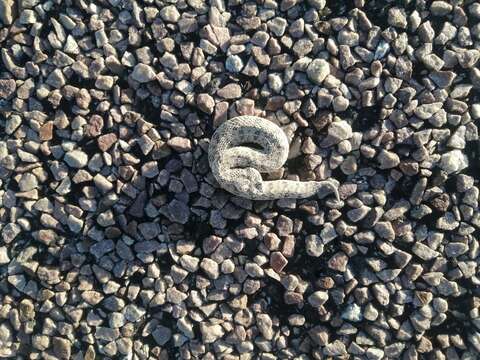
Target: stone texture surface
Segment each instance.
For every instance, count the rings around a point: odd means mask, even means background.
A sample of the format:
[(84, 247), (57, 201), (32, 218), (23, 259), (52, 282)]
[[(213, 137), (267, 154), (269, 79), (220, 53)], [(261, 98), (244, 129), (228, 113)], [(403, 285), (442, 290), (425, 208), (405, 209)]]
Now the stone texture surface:
[[(480, 29), (479, 1), (363, 1), (290, 0), (272, 1), (76, 1), (0, 0), (0, 358), (16, 359), (368, 359), (477, 359), (480, 351), (479, 209)], [(257, 119), (236, 129), (233, 119), (243, 116)]]

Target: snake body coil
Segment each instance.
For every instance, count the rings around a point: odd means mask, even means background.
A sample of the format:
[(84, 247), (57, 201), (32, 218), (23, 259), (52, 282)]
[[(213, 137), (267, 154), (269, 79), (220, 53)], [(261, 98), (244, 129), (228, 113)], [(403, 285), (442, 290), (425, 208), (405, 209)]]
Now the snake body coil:
[(222, 188), (235, 195), (254, 200), (268, 200), (286, 198), (303, 198), (312, 196), (324, 189), (334, 193), (338, 197), (338, 193), (334, 184), (329, 181), (301, 181), (284, 180), (264, 181), (259, 173), (266, 173), (280, 169), (288, 158), (289, 148), (289, 142), (282, 129), (270, 121), (256, 116), (238, 116), (221, 124), (212, 137), (209, 147), (209, 163), (214, 176)]

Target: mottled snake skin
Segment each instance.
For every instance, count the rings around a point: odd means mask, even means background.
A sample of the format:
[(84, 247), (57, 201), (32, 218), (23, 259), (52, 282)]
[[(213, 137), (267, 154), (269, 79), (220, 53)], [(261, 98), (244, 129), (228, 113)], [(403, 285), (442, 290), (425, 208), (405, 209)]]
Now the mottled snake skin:
[[(287, 159), (289, 151), (289, 142), (282, 129), (269, 120), (254, 116), (240, 116), (231, 119), (221, 124), (212, 137), (209, 147), (209, 163), (214, 176), (222, 188), (229, 192), (238, 196), (254, 200), (268, 200), (286, 198), (306, 198), (324, 190), (331, 192), (338, 198), (338, 192), (335, 184), (329, 181), (300, 181), (284, 180), (264, 181), (260, 173), (267, 173), (281, 168)], [(260, 148), (252, 147), (251, 144), (257, 144)]]

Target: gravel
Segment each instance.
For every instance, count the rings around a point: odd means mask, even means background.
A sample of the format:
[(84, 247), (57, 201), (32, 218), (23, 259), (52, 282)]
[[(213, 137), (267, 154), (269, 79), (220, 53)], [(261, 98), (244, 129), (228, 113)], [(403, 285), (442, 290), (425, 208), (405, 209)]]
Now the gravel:
[[(109, 2), (0, 0), (0, 358), (57, 359), (277, 359), (476, 359), (480, 353), (479, 202), (480, 37), (480, 3), (476, 1), (329, 1), (323, 0), (264, 2), (228, 1)], [(207, 154), (212, 133), (222, 122), (239, 115), (259, 115), (281, 126), (291, 143), (287, 165), (265, 176), (265, 180), (335, 181), (340, 199), (321, 195), (302, 200), (250, 201), (222, 191), (209, 170)]]

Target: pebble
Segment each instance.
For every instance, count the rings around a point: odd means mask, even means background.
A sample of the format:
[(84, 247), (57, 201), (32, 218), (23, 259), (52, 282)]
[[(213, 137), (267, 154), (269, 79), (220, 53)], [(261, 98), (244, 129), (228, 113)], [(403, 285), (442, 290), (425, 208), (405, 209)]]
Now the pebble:
[(64, 157), (64, 161), (68, 164), (67, 165), (73, 168), (78, 168), (76, 169), (82, 168), (86, 166), (88, 162), (88, 158), (87, 154), (80, 150), (72, 150), (68, 152), (67, 152)]
[(308, 297), (308, 301), (311, 306), (315, 307), (319, 307), (323, 305), (328, 299), (329, 297), (327, 292), (321, 291), (316, 291)]
[(274, 252), (271, 254), (270, 261), (270, 266), (278, 273), (280, 273), (285, 267), (288, 263), (288, 261), (285, 257), (281, 252)]
[(326, 0), (308, 0), (308, 3), (314, 7), (318, 10), (321, 10), (325, 8), (326, 4)]
[(334, 356), (338, 357), (339, 356), (343, 356), (347, 354), (347, 351), (344, 343), (339, 340), (335, 340), (334, 342), (326, 344), (323, 350), (324, 355), (329, 356)]
[(338, 121), (332, 122), (328, 128), (327, 137), (322, 141), (321, 146), (326, 147), (334, 145), (339, 143), (344, 140), (350, 139), (353, 135), (351, 126), (345, 121), (341, 120), (342, 121)]
[(202, 335), (203, 342), (206, 344), (212, 343), (223, 336), (224, 334), (223, 328), (219, 325), (217, 324), (213, 324), (201, 323), (200, 326), (200, 331)]
[(310, 80), (314, 83), (320, 86), (325, 79), (330, 73), (330, 66), (326, 60), (320, 59), (313, 59), (309, 64), (307, 68), (307, 75)]
[(442, 108), (443, 104), (439, 102), (434, 103), (424, 104), (417, 107), (414, 111), (415, 115), (419, 117), (421, 119), (426, 120), (428, 119), (438, 112)]
[(2, 229), (2, 233), (1, 231), (3, 241), (8, 244), (12, 242), (21, 232), (21, 230), (20, 226), (14, 223), (7, 223)]
[(177, 23), (180, 18), (180, 14), (175, 5), (164, 6), (160, 11), (160, 15), (162, 19), (168, 22)]
[(71, 353), (71, 349), (72, 345), (70, 341), (66, 339), (59, 337), (53, 337), (52, 341), (54, 354), (60, 359), (66, 359), (64, 360), (70, 359)]
[(220, 89), (217, 91), (217, 95), (225, 99), (235, 99), (241, 97), (242, 91), (241, 92), (241, 87), (237, 84), (229, 84), (224, 87)]
[(219, 275), (219, 268), (218, 263), (213, 260), (208, 258), (204, 258), (200, 263), (200, 267), (206, 274), (209, 278), (213, 279), (217, 279)]
[(126, 320), (131, 322), (135, 322), (145, 315), (146, 311), (144, 309), (137, 306), (133, 304), (129, 304), (124, 308), (122, 312)]
[(453, 150), (443, 154), (442, 154), (439, 166), (443, 170), (449, 174), (459, 172), (468, 167), (468, 159), (466, 155), (462, 151), (458, 150)]
[(377, 157), (377, 159), (379, 163), (379, 168), (382, 169), (389, 169), (397, 167), (400, 163), (400, 159), (398, 155), (395, 153), (385, 150), (382, 149), (379, 153)]
[(163, 346), (170, 340), (172, 335), (172, 331), (168, 328), (164, 326), (160, 325), (155, 328), (155, 329), (152, 333), (152, 335), (155, 341), (159, 346)]
[(117, 137), (114, 133), (110, 133), (100, 136), (97, 140), (97, 144), (101, 151), (105, 152), (110, 149), (111, 146), (116, 143), (117, 139)]
[(8, 250), (7, 247), (3, 246), (1, 247), (0, 248), (0, 265), (8, 264), (10, 262), (10, 258), (8, 254)]
[(42, 125), (42, 126), (39, 131), (39, 136), (40, 140), (46, 141), (54, 139), (53, 138), (53, 130), (54, 126), (53, 122), (47, 122), (46, 124)]
[(132, 79), (139, 82), (140, 83), (147, 83), (155, 79), (156, 78), (156, 74), (154, 70), (148, 65), (141, 63), (140, 63), (136, 65), (135, 66), (131, 74)]
[(26, 192), (37, 188), (38, 186), (38, 181), (35, 175), (28, 173), (24, 173), (26, 174), (23, 174), (20, 180), (18, 185), (19, 185), (20, 190)]
[(199, 109), (208, 114), (212, 114), (214, 110), (215, 106), (215, 103), (213, 99), (210, 95), (206, 94), (199, 94), (196, 101), (199, 108)]
[(388, 23), (392, 26), (403, 29), (406, 29), (407, 25), (407, 19), (405, 10), (402, 9), (397, 7), (393, 7), (389, 9), (388, 14)]
[(274, 334), (272, 326), (272, 321), (270, 317), (266, 314), (258, 314), (256, 318), (256, 323), (260, 331), (260, 332), (266, 340), (272, 340)]
[(190, 210), (186, 204), (182, 202), (175, 199), (173, 199), (168, 205), (168, 215), (171, 221), (172, 221), (183, 224), (187, 223), (190, 214)]
[(10, 98), (14, 93), (16, 89), (16, 85), (15, 80), (11, 79), (0, 79), (0, 99), (4, 99), (5, 100)]
[(231, 55), (227, 57), (225, 64), (225, 68), (230, 72), (235, 73), (239, 73), (242, 69), (244, 66), (242, 59), (237, 55)]
[(362, 311), (361, 307), (354, 303), (349, 305), (345, 308), (345, 309), (342, 314), (342, 319), (347, 320), (353, 322), (360, 322), (363, 318)]
[(434, 251), (424, 244), (420, 243), (415, 243), (412, 248), (412, 251), (419, 257), (423, 260), (427, 261), (432, 259), (438, 256), (438, 252)]
[(275, 35), (279, 37), (283, 36), (285, 32), (287, 26), (287, 22), (284, 18), (278, 17), (275, 18), (267, 22), (267, 25), (270, 31)]

